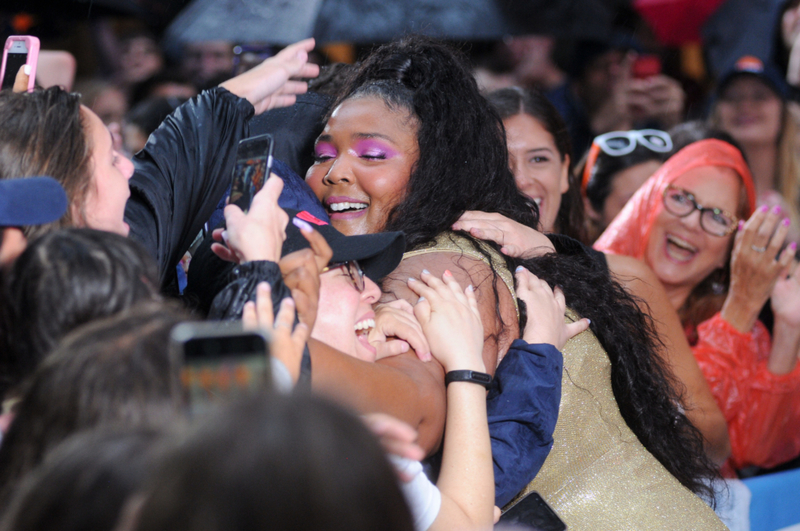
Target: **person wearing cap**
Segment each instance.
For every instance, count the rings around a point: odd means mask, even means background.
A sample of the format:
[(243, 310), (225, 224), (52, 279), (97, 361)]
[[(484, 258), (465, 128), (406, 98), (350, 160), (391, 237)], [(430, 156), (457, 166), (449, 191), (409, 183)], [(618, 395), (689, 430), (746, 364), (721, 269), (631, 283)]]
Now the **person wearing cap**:
[(788, 214), (792, 221), (789, 239), (800, 239), (800, 213), (797, 208), (800, 197), (800, 161), (797, 154), (797, 124), (788, 107), (788, 86), (774, 66), (754, 56), (743, 56), (720, 77), (710, 120), (712, 125), (730, 134), (741, 148), (750, 167), (755, 184), (759, 204), (778, 206)]
[(60, 184), (50, 177), (31, 177), (33, 178), (0, 180), (0, 269), (7, 269), (11, 264), (26, 248), (28, 242), (21, 228), (28, 226), (41, 225), (57, 221), (65, 214), (68, 204), (66, 195)]

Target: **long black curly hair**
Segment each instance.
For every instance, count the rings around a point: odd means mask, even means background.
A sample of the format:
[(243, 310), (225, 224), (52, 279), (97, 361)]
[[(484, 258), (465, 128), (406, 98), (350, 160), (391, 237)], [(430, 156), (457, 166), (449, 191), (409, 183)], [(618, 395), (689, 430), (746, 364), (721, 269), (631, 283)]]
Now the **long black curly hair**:
[[(363, 96), (379, 96), (392, 108), (405, 107), (416, 120), (419, 158), (411, 174), (405, 197), (391, 212), (384, 230), (404, 230), (408, 250), (424, 245), (452, 226), (467, 209), (495, 212), (533, 228), (539, 223), (537, 206), (518, 191), (508, 164), (508, 154), (502, 121), (480, 92), (461, 55), (441, 42), (414, 36), (377, 48), (362, 64), (333, 107), (348, 99)], [(680, 389), (660, 355), (661, 344), (651, 320), (639, 310), (636, 300), (611, 278), (606, 267), (584, 251), (570, 254), (552, 254), (526, 260), (505, 258), (510, 270), (521, 264), (553, 285), (561, 285), (569, 305), (580, 314), (592, 320), (591, 328), (611, 357), (613, 391), (625, 421), (648, 450), (688, 489), (713, 497), (713, 493), (703, 480), (717, 474), (703, 451), (703, 437), (680, 410)], [(478, 241), (462, 232), (479, 249)]]

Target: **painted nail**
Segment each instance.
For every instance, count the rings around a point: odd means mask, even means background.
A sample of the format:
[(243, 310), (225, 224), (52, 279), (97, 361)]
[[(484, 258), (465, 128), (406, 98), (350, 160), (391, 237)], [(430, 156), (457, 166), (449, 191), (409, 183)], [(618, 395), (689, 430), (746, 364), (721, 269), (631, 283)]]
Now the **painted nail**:
[(791, 222), (790, 218), (784, 218), (782, 222), (783, 226), (788, 227), (791, 223)]
[(744, 220), (740, 220), (738, 223), (738, 229), (739, 231), (743, 230), (745, 224)]
[(587, 318), (587, 322), (588, 322), (590, 326), (591, 324), (591, 319)]
[(23, 66), (23, 71), (25, 75), (30, 76), (31, 72), (31, 65), (27, 64)]
[(296, 217), (292, 219), (293, 226), (294, 225), (302, 231), (305, 232), (309, 232), (313, 231), (312, 227), (308, 223), (303, 220)]
[(474, 292), (474, 288), (471, 284), (465, 289), (469, 292)]
[(228, 235), (227, 230), (223, 230), (221, 234), (221, 236), (223, 240), (227, 245), (228, 243)]
[(417, 302), (421, 302), (426, 300), (424, 296), (420, 296)]
[(524, 267), (520, 265), (521, 266), (517, 266), (517, 269), (516, 267), (515, 272), (520, 272), (525, 269)]
[(416, 280), (415, 278), (409, 277), (408, 280), (408, 282), (415, 282)]
[(778, 214), (780, 213), (782, 209), (781, 209), (780, 205), (775, 205), (772, 210), (773, 213)]
[(797, 248), (797, 243), (795, 242), (793, 242), (789, 244), (789, 248), (793, 251), (795, 251)]
[(759, 210), (760, 212), (765, 213), (769, 210), (769, 206), (768, 205), (764, 205), (759, 208)]
[(444, 275), (445, 276), (451, 276), (449, 277), (453, 276), (451, 272), (449, 270), (445, 270)]
[(424, 274), (430, 274), (430, 273), (427, 269), (423, 269), (422, 272)]

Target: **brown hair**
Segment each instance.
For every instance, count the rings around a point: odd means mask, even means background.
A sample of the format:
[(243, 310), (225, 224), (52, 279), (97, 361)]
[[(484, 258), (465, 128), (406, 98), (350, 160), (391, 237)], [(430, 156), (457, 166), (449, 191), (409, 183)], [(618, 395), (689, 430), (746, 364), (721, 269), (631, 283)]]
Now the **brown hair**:
[(47, 175), (54, 178), (65, 188), (71, 207), (60, 220), (46, 225), (23, 227), (24, 233), (29, 238), (43, 234), (53, 229), (79, 225), (83, 217), (83, 207), (92, 182), (91, 147), (86, 134), (79, 97), (58, 87), (52, 87), (45, 90), (26, 93), (0, 92), (0, 179), (6, 179)]

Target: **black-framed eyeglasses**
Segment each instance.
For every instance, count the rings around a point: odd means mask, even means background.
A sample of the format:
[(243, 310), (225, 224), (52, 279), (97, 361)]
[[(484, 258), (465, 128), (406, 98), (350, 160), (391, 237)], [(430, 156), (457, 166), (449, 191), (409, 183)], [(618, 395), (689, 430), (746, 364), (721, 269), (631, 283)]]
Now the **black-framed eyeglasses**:
[(736, 228), (739, 221), (738, 217), (719, 208), (705, 207), (697, 203), (693, 194), (684, 189), (669, 185), (663, 191), (663, 203), (666, 210), (677, 217), (687, 217), (696, 210), (700, 210), (700, 227), (709, 234), (722, 237), (731, 234)]
[(363, 292), (365, 288), (364, 272), (356, 260), (352, 260), (336, 263), (332, 263), (322, 269), (321, 273), (324, 273), (334, 269), (341, 268), (347, 272), (353, 285), (358, 292)]

